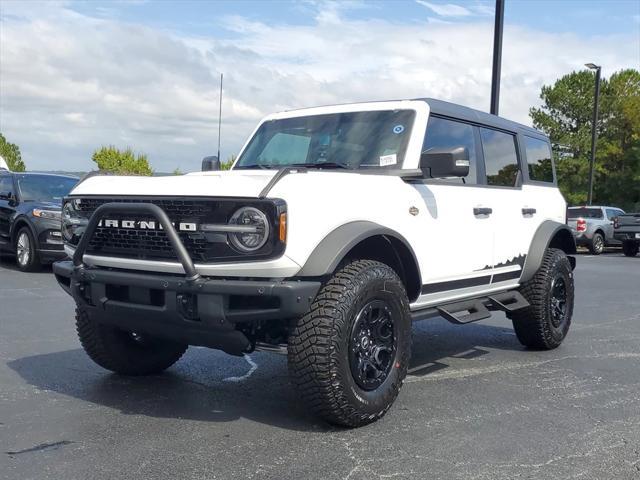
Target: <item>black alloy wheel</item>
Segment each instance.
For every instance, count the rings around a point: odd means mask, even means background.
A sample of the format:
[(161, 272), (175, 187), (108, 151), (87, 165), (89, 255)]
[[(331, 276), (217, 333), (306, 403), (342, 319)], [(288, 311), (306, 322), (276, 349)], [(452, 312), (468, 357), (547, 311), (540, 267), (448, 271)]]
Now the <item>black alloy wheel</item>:
[(383, 300), (376, 299), (369, 302), (362, 308), (356, 317), (352, 330), (349, 347), (349, 359), (352, 376), (359, 387), (367, 391), (372, 391), (379, 387), (387, 378), (395, 360), (397, 345), (397, 340), (390, 306)]
[(567, 287), (563, 276), (559, 275), (553, 280), (551, 290), (550, 305), (551, 313), (550, 311), (552, 324), (555, 328), (559, 328), (567, 319)]

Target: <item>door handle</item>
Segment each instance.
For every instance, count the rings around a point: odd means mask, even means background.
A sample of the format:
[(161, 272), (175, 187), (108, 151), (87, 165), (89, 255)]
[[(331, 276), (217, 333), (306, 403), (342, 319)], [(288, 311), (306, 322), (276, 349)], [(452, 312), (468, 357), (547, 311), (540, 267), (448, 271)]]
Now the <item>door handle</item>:
[(491, 215), (492, 213), (492, 208), (484, 207), (474, 207), (473, 212), (475, 216), (487, 215)]
[(532, 215), (536, 214), (537, 210), (534, 208), (522, 208), (522, 215), (526, 216), (527, 215)]

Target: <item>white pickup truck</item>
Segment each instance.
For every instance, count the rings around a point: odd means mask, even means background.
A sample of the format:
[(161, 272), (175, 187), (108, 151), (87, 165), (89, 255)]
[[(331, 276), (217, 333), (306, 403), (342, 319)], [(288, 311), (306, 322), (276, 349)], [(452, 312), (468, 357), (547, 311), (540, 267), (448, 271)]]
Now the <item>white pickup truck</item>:
[[(491, 115), (438, 100), (419, 99), (319, 107), (272, 114), (262, 121), (242, 149), (231, 171), (204, 171), (176, 177), (132, 177), (92, 176), (76, 186), (64, 203), (62, 225), (66, 251), (72, 259), (54, 264), (55, 277), (77, 303), (77, 332), (88, 355), (102, 367), (126, 375), (153, 374), (172, 366), (190, 345), (208, 346), (239, 356), (257, 349), (288, 353), (290, 373), (306, 405), (330, 423), (349, 426), (365, 425), (382, 417), (397, 397), (411, 359), (411, 322), (437, 316), (459, 324), (482, 320), (498, 309), (511, 318), (519, 341), (528, 348), (551, 349), (560, 345), (570, 328), (574, 297), (575, 241), (565, 222), (566, 203), (557, 187), (549, 140), (537, 130)], [(216, 168), (217, 160), (210, 157), (203, 162), (206, 169)]]

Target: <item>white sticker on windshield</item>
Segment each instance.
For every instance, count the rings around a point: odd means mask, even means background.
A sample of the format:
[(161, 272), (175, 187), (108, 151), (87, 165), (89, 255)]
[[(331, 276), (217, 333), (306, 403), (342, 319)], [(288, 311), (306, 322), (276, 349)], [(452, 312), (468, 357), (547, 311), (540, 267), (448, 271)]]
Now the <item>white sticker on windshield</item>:
[(392, 154), (390, 155), (384, 155), (379, 157), (379, 165), (382, 166), (388, 166), (397, 164), (397, 158), (396, 154)]

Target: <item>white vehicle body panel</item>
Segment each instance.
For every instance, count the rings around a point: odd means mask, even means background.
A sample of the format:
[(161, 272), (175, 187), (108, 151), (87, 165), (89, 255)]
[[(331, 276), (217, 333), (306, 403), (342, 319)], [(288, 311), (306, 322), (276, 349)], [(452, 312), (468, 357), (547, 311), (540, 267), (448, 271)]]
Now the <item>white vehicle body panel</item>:
[(70, 194), (79, 196), (92, 195), (157, 196), (161, 195), (170, 196), (208, 196), (231, 197), (257, 197), (275, 174), (275, 171), (253, 171), (235, 171), (201, 172), (178, 176), (149, 177), (137, 176), (94, 176), (80, 183)]
[[(335, 229), (355, 221), (371, 222), (395, 231), (407, 241), (417, 257), (423, 287), (422, 293), (411, 307), (416, 309), (462, 298), (516, 287), (535, 231), (545, 219), (563, 223), (566, 205), (556, 186), (526, 185), (516, 188), (492, 187), (484, 185), (467, 185), (428, 181), (407, 181), (396, 175), (376, 174), (329, 170), (310, 170), (290, 173), (279, 180), (268, 193), (268, 197), (282, 199), (287, 203), (287, 241), (284, 256), (270, 261), (195, 265), (199, 273), (210, 276), (282, 278), (293, 277), (301, 270), (316, 247)], [(276, 174), (275, 170), (234, 170), (222, 172), (203, 172), (171, 177), (130, 177), (100, 176), (89, 178), (74, 189), (71, 195), (216, 197), (256, 198)], [(427, 103), (420, 101), (397, 101), (322, 107), (280, 113), (268, 116), (262, 121), (328, 113), (398, 109), (414, 109), (416, 116), (402, 169), (418, 168), (429, 112)], [(161, 272), (182, 273), (184, 268), (177, 262), (144, 261), (85, 255), (86, 264)], [(473, 285), (473, 280), (489, 275), (496, 280), (484, 285)], [(494, 212), (490, 215), (474, 215), (475, 207), (489, 207)], [(468, 281), (448, 290), (430, 288), (436, 285), (455, 284), (460, 281)], [(523, 215), (522, 208), (536, 208), (535, 215)], [(513, 273), (508, 280), (497, 275)]]

